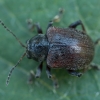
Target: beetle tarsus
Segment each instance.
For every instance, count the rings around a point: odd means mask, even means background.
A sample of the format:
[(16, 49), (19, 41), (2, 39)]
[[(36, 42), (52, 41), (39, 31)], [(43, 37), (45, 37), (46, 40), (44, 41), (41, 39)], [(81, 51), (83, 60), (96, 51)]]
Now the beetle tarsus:
[(53, 82), (53, 84), (54, 88), (58, 88), (59, 86), (57, 78), (56, 79), (55, 75), (52, 75), (51, 79)]
[(96, 70), (100, 70), (100, 67), (97, 65), (92, 63), (90, 66), (92, 68)]
[(52, 77), (51, 72), (51, 71), (50, 67), (46, 66), (46, 73), (49, 79), (50, 78)]
[(60, 8), (58, 14), (54, 16), (53, 20), (51, 21), (56, 22), (60, 22), (60, 20), (64, 11), (64, 9), (62, 8)]
[(35, 77), (38, 78), (41, 76), (42, 69), (43, 67), (43, 63), (40, 63), (40, 64), (36, 71)]
[(74, 76), (81, 77), (83, 75), (81, 74), (83, 73), (72, 70), (68, 70), (69, 74), (73, 75)]
[(26, 19), (27, 26), (28, 24), (28, 28), (31, 32), (34, 28), (34, 26), (32, 20), (32, 19), (28, 19), (27, 21)]
[(51, 75), (51, 68), (48, 66), (46, 66), (46, 71), (48, 78), (50, 78), (52, 80), (54, 88), (58, 88), (59, 87), (57, 77), (56, 79), (55, 75)]
[(29, 30), (31, 31), (36, 27), (38, 34), (43, 34), (42, 30), (39, 24), (40, 23), (33, 24), (32, 19), (28, 19), (27, 22)]
[(35, 79), (35, 75), (32, 69), (30, 72), (30, 74), (28, 79), (28, 83), (31, 84), (32, 84), (34, 79)]

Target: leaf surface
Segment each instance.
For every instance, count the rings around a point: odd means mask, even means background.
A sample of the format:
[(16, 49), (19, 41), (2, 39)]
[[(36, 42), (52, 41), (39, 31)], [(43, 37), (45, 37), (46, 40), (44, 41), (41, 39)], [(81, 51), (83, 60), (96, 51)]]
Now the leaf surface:
[[(34, 70), (34, 72), (39, 64), (33, 60), (29, 60), (25, 57), (21, 63), (17, 67), (12, 74), (12, 76), (10, 82), (8, 86), (6, 86), (6, 79), (9, 71), (16, 63), (22, 54), (25, 50), (19, 44), (12, 35), (8, 32), (0, 25), (0, 78), (0, 100), (53, 100), (100, 100), (100, 82), (99, 75), (100, 77), (100, 72), (95, 70), (90, 70), (86, 72), (83, 76), (79, 78), (72, 76), (71, 76), (63, 69), (52, 70), (52, 73), (55, 74), (58, 80), (60, 87), (56, 90), (53, 88), (52, 81), (49, 80), (46, 75), (45, 70), (45, 62), (44, 65), (44, 69), (42, 75), (39, 79), (34, 79), (33, 84), (27, 84), (27, 80), (29, 75), (30, 70)], [(36, 35), (36, 30), (33, 31), (35, 32), (30, 32), (27, 27), (26, 20), (30, 18), (32, 18), (33, 22), (35, 23), (39, 22), (45, 34), (48, 23), (58, 12), (59, 7), (60, 8), (64, 8), (66, 10), (65, 11), (60, 22), (61, 23), (55, 23), (54, 25), (58, 27), (66, 27), (70, 24), (80, 19), (83, 23), (84, 24), (87, 31), (87, 33), (92, 39), (94, 41), (100, 37), (100, 1), (98, 0), (66, 0), (0, 0), (0, 19), (5, 23), (7, 27), (12, 30), (21, 41), (25, 44), (27, 40)], [(93, 62), (100, 66), (100, 43), (97, 47), (96, 45), (95, 56)]]

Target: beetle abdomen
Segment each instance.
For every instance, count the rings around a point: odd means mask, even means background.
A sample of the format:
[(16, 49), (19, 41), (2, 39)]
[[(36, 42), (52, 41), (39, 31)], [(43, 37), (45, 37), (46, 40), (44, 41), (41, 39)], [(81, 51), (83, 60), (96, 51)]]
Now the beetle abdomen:
[(52, 28), (48, 29), (47, 34), (48, 40), (50, 43), (50, 47), (47, 58), (47, 63), (50, 67), (55, 68), (63, 68), (76, 70), (78, 69), (82, 69), (92, 61), (94, 54), (94, 47), (93, 43), (86, 33), (81, 32), (73, 29), (65, 29), (50, 27)]

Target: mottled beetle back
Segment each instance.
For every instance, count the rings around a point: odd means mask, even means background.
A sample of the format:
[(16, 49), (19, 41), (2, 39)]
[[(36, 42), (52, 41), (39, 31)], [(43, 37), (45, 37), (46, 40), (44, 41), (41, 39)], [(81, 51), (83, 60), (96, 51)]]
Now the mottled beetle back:
[(47, 36), (48, 40), (50, 43), (50, 47), (47, 58), (47, 63), (50, 67), (55, 68), (62, 68), (71, 69), (75, 70), (82, 69), (92, 61), (94, 54), (94, 45), (90, 38), (89, 37), (86, 33), (79, 31), (75, 30), (77, 29), (69, 28), (64, 29), (60, 28), (50, 27), (47, 31)]

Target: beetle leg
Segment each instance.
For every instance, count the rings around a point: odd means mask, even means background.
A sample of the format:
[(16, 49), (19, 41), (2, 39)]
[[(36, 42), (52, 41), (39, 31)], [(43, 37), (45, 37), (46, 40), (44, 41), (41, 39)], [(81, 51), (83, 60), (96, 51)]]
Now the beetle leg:
[(42, 64), (41, 62), (36, 71), (36, 73), (35, 75), (33, 71), (30, 71), (30, 75), (28, 81), (28, 83), (33, 83), (31, 82), (35, 79), (33, 78), (39, 78), (41, 74), (43, 65), (43, 61)]
[(32, 84), (33, 81), (35, 77), (35, 75), (32, 69), (30, 72), (30, 74), (28, 79), (28, 83), (31, 84)]
[(85, 28), (81, 20), (79, 20), (75, 22), (68, 26), (71, 28), (75, 28), (79, 25), (81, 25), (83, 31), (86, 32)]
[(53, 21), (49, 21), (49, 23), (47, 28), (48, 30), (48, 28), (53, 26)]
[(33, 26), (32, 19), (28, 19), (27, 21), (26, 19), (27, 26), (28, 24), (28, 28), (31, 32), (33, 30)]
[(53, 20), (51, 21), (55, 22), (59, 22), (61, 18), (64, 11), (64, 9), (60, 8), (58, 14), (54, 16)]
[(95, 64), (92, 63), (90, 66), (92, 68), (96, 70), (100, 70), (100, 67)]
[(56, 75), (51, 75), (51, 69), (47, 64), (46, 68), (46, 72), (49, 79), (50, 78), (53, 82), (53, 84), (54, 88), (58, 88), (59, 87), (58, 82), (55, 76)]
[(49, 68), (47, 64), (46, 69), (46, 73), (49, 79), (50, 78), (52, 77), (51, 73), (51, 69), (50, 66)]
[(43, 62), (41, 62), (36, 71), (35, 77), (38, 78), (40, 77), (42, 70), (43, 66)]
[(36, 26), (38, 34), (43, 34), (42, 30), (39, 24), (39, 23), (33, 25)]
[(56, 79), (55, 75), (52, 75), (51, 79), (53, 82), (53, 84), (54, 88), (58, 88), (59, 86), (57, 78)]
[(39, 23), (34, 24), (32, 23), (32, 19), (28, 19), (27, 22), (29, 30), (32, 31), (34, 28), (35, 26), (37, 29), (38, 34), (42, 34), (43, 33), (41, 28), (39, 24)]
[(79, 77), (83, 75), (82, 74), (81, 72), (78, 72), (74, 70), (68, 70), (69, 74), (71, 74), (71, 75)]
[(96, 40), (94, 44), (96, 45), (100, 42), (100, 38)]

